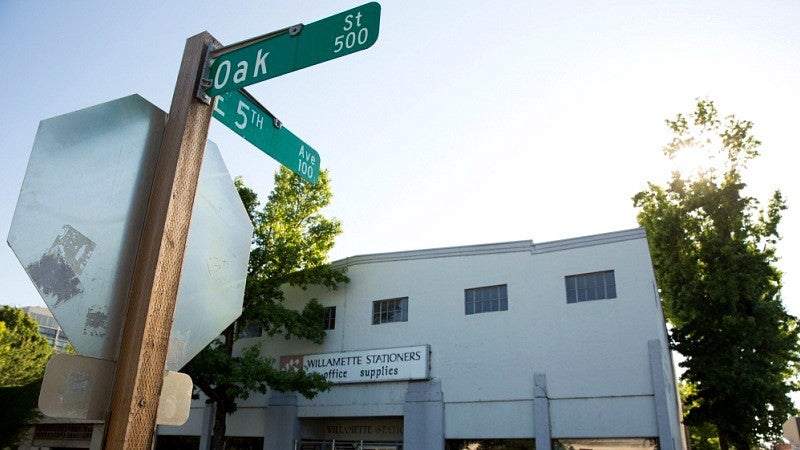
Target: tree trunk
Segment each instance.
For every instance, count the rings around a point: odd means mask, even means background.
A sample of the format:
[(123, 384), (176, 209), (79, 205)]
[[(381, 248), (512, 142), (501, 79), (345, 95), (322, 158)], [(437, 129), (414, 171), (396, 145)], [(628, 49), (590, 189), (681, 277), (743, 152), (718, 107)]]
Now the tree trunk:
[(211, 439), (211, 450), (224, 450), (224, 441), (226, 430), (226, 417), (227, 415), (223, 408), (218, 406), (215, 410), (215, 417), (213, 429), (213, 433)]
[(721, 431), (719, 427), (717, 427), (718, 434), (719, 440), (720, 450), (729, 450), (728, 440), (726, 435)]
[[(213, 431), (211, 439), (211, 450), (224, 450), (226, 427), (227, 412), (229, 408), (227, 401), (223, 403), (221, 399), (217, 399), (216, 404)], [(235, 330), (235, 321), (222, 332), (225, 341), (224, 344), (228, 355), (232, 355)]]

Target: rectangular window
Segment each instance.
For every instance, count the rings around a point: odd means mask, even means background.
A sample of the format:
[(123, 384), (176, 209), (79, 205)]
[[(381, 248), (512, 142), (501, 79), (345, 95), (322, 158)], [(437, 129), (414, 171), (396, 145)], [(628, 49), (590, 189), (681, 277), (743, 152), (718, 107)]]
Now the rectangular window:
[(408, 297), (399, 298), (375, 301), (373, 303), (373, 324), (380, 324), (394, 322), (404, 322), (408, 321)]
[(336, 307), (332, 306), (333, 307), (325, 307), (323, 311), (323, 324), (324, 330), (331, 330), (335, 329)]
[(39, 327), (40, 334), (44, 335), (46, 337), (50, 338), (54, 338), (57, 334), (57, 330), (52, 328), (43, 327)]
[(659, 440), (656, 438), (593, 438), (566, 439), (562, 438), (552, 440), (552, 450), (567, 450), (571, 449), (590, 450), (618, 450), (622, 449), (631, 450), (659, 450)]
[(508, 310), (507, 284), (466, 289), (465, 290), (465, 315), (496, 311), (504, 311)]
[(241, 327), (239, 334), (239, 338), (248, 338), (261, 337), (263, 332), (262, 326), (257, 321), (253, 320), (247, 320)]
[(533, 439), (446, 439), (445, 450), (469, 450), (473, 449), (510, 450), (535, 450), (535, 443)]
[(609, 270), (598, 272), (567, 276), (565, 278), (567, 303), (574, 303), (595, 300), (617, 298), (614, 271)]

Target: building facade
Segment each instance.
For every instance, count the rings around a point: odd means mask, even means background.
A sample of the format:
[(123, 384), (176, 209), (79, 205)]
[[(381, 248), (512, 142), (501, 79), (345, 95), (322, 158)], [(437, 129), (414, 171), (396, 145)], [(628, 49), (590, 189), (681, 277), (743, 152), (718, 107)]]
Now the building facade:
[(38, 323), (40, 334), (45, 337), (53, 348), (60, 352), (69, 344), (69, 340), (64, 332), (61, 328), (48, 307), (29, 306), (20, 308), (30, 316)]
[[(313, 399), (275, 392), (241, 401), (239, 411), (228, 418), (228, 435), (241, 440), (241, 448), (324, 450), (339, 448), (432, 450), (439, 449), (638, 449), (685, 450), (672, 360), (645, 233), (641, 228), (538, 244), (526, 241), (356, 256), (335, 263), (347, 268), (351, 282), (334, 291), (323, 289), (287, 290), (287, 304), (297, 308), (313, 297), (325, 305), (326, 341), (321, 345), (282, 338), (256, 337), (238, 340), (239, 346), (260, 345), (262, 352), (288, 371), (298, 367), (321, 373), (335, 385)], [(158, 427), (161, 446), (193, 439), (194, 445), (208, 441), (212, 410), (200, 400), (194, 404), (188, 423), (180, 427)]]

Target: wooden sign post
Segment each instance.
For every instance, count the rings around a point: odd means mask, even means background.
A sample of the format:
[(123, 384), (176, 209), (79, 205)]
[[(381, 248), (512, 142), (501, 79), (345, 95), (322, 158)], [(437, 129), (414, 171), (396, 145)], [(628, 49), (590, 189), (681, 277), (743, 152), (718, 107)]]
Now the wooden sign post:
[(197, 100), (195, 95), (208, 45), (220, 45), (210, 34), (203, 32), (187, 40), (158, 157), (157, 164), (137, 253), (119, 355), (115, 374), (104, 447), (110, 449), (135, 449), (150, 450), (153, 444), (158, 404), (162, 386), (169, 339), (198, 178), (213, 107)]

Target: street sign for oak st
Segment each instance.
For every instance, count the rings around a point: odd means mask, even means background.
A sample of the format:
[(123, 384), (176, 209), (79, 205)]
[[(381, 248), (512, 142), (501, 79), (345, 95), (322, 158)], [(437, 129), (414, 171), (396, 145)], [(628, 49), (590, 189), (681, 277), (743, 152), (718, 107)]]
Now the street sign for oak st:
[(378, 36), (381, 6), (374, 1), (366, 4), (300, 27), (298, 33), (287, 28), (285, 33), (269, 33), (266, 38), (240, 48), (234, 45), (231, 51), (225, 52), (225, 46), (217, 51), (210, 72), (211, 87), (205, 92), (211, 97), (320, 63), (366, 49), (374, 44)]
[(319, 153), (283, 126), (262, 106), (243, 89), (222, 94), (216, 97), (213, 116), (233, 131), (304, 179), (313, 184), (317, 184), (320, 168), (320, 158)]

